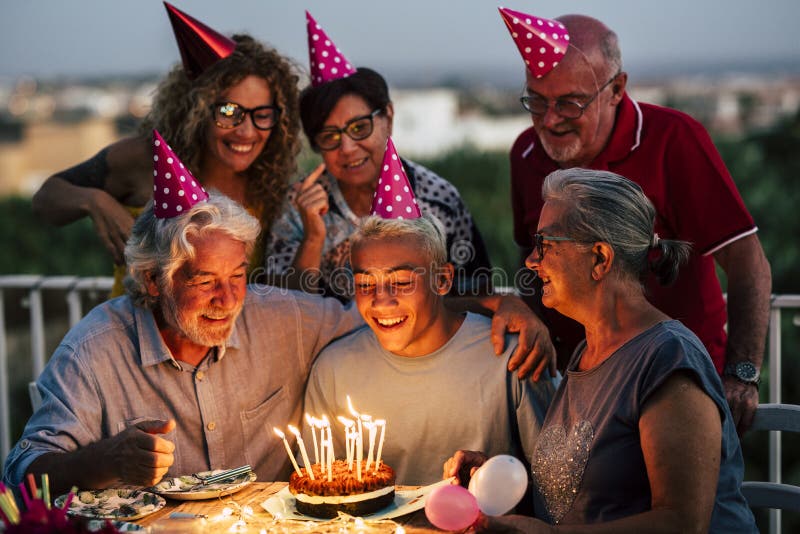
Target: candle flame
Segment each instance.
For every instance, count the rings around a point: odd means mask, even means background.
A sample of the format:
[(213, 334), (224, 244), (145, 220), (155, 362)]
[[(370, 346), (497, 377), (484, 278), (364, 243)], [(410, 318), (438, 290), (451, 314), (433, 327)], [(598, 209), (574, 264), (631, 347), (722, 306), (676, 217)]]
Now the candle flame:
[(285, 439), (285, 434), (281, 430), (276, 427), (273, 427), (275, 434), (282, 439)]
[(359, 417), (359, 413), (354, 409), (352, 402), (349, 395), (346, 396), (346, 397), (349, 410), (352, 415), (357, 418)]
[(378, 426), (384, 426), (386, 423), (387, 422), (383, 419), (378, 419), (373, 422)]
[(288, 425), (288, 430), (298, 438), (298, 440), (301, 439), (299, 430), (295, 427), (291, 425)]
[(355, 422), (354, 421), (343, 416), (338, 416), (337, 418), (348, 430), (350, 426), (351, 426), (355, 424)]
[(364, 414), (361, 414), (361, 420), (365, 422), (366, 423), (371, 421), (372, 420), (372, 416)]
[(314, 417), (310, 416), (310, 414), (306, 413), (305, 415), (305, 419), (307, 423), (311, 426), (312, 426), (315, 424), (316, 420)]
[(328, 418), (327, 415), (323, 414), (322, 419), (323, 425), (326, 427), (330, 426), (330, 423)]

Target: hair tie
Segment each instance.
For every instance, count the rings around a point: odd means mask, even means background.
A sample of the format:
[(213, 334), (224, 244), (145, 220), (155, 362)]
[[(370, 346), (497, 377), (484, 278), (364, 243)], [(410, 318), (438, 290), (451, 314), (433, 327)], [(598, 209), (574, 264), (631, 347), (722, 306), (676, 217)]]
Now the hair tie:
[(655, 233), (654, 233), (650, 244), (650, 248), (654, 248), (658, 246), (660, 242), (659, 234)]

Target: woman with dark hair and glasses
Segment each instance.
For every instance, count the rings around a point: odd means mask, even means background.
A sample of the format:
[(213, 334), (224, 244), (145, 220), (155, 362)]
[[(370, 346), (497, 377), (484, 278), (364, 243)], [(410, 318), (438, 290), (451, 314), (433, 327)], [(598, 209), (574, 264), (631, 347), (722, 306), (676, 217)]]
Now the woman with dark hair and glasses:
[[(63, 225), (86, 216), (92, 217), (98, 236), (112, 255), (117, 268), (114, 295), (122, 293), (121, 279), (124, 274), (123, 250), (135, 217), (152, 196), (152, 174), (151, 131), (157, 129), (205, 188), (215, 188), (243, 205), (260, 220), (264, 236), (280, 212), (290, 178), (296, 171), (296, 157), (300, 147), (299, 132), (297, 70), (290, 60), (247, 35), (236, 35), (229, 39), (167, 4), (183, 59), (160, 84), (155, 94), (151, 110), (141, 126), (139, 135), (123, 139), (103, 149), (91, 159), (55, 174), (47, 180), (33, 198), (34, 212), (48, 223)], [(263, 244), (257, 247), (250, 264), (257, 267), (263, 264)]]
[[(702, 342), (678, 320), (671, 319), (647, 300), (642, 281), (652, 274), (664, 285), (672, 282), (689, 255), (689, 243), (659, 238), (654, 232), (655, 208), (637, 184), (608, 171), (574, 168), (555, 171), (545, 178), (542, 195), (544, 201), (532, 252), (525, 262), (543, 281), (542, 304), (578, 321), (586, 328), (586, 339), (576, 347), (539, 431), (536, 448), (530, 461), (539, 519), (517, 516), (483, 518), (477, 530), (489, 532), (676, 532), (757, 533), (754, 518), (741, 492), (744, 467), (740, 444), (720, 378)], [(485, 459), (479, 452), (460, 451), (444, 465), (444, 477), (469, 473)]]
[[(287, 211), (275, 225), (268, 249), (267, 272), (274, 277), (281, 276), (289, 287), (331, 294), (343, 299), (350, 299), (349, 239), (363, 216), (369, 215), (387, 141), (392, 131), (394, 111), (386, 82), (382, 76), (373, 70), (361, 67), (348, 76), (327, 81), (319, 85), (312, 85), (302, 90), (300, 98), (300, 115), (304, 131), (313, 149), (321, 154), (327, 171), (315, 182), (305, 183), (290, 191)], [(430, 170), (405, 158), (403, 164), (422, 213), (435, 215), (446, 229), (449, 259), (456, 267), (456, 277), (452, 294), (480, 294), (488, 288), (490, 262), (481, 236), (457, 189), (450, 183)], [(480, 267), (485, 268), (483, 276), (473, 276)]]

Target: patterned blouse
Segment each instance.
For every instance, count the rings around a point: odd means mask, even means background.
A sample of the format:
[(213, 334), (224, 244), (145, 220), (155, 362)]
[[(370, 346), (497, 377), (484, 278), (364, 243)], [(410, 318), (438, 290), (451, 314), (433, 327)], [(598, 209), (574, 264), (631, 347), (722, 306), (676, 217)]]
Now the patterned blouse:
[[(445, 230), (447, 239), (448, 259), (456, 269), (452, 295), (476, 295), (489, 289), (491, 280), (491, 264), (481, 235), (455, 186), (425, 167), (403, 158), (403, 164), (422, 213), (438, 218)], [(352, 274), (349, 261), (350, 245), (350, 236), (358, 226), (360, 218), (352, 212), (343, 196), (335, 178), (326, 172), (318, 181), (328, 193), (329, 210), (323, 217), (327, 229), (320, 268), (322, 278), (319, 291), (326, 295), (332, 295), (344, 300), (352, 299)], [(289, 270), (304, 236), (304, 230), (300, 214), (294, 206), (295, 190), (290, 190), (286, 210), (273, 226), (267, 245), (265, 268), (268, 275), (283, 275)]]

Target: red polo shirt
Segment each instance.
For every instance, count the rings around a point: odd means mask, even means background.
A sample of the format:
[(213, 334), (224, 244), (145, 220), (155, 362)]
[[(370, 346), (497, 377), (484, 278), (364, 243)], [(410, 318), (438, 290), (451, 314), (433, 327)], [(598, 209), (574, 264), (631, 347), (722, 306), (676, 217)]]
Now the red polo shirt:
[[(607, 146), (589, 166), (593, 169), (612, 171), (638, 183), (657, 209), (655, 229), (661, 238), (685, 240), (692, 243), (693, 249), (689, 262), (683, 266), (675, 283), (664, 289), (651, 275), (646, 282), (646, 293), (649, 300), (667, 315), (680, 320), (700, 338), (710, 353), (718, 371), (722, 371), (725, 356), (726, 334), (724, 328), (727, 317), (721, 288), (716, 274), (713, 253), (736, 240), (757, 231), (754, 222), (747, 210), (726, 167), (703, 126), (688, 115), (675, 110), (634, 101), (626, 95), (618, 107), (615, 127)], [(543, 204), (541, 190), (544, 178), (559, 167), (546, 153), (531, 127), (520, 135), (511, 150), (511, 186), (515, 241), (522, 247), (530, 248)], [(546, 315), (551, 327), (551, 334), (567, 347), (574, 347), (582, 334), (575, 323), (553, 312)]]

